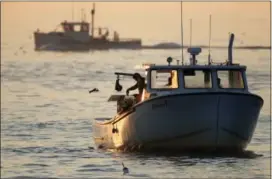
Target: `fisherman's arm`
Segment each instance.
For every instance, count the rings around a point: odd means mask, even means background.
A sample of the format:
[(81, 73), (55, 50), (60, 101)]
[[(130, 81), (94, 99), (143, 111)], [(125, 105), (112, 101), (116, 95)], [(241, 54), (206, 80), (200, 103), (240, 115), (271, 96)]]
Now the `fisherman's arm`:
[(126, 93), (127, 93), (128, 96), (129, 92), (129, 91), (137, 89), (138, 85), (137, 83), (131, 87), (127, 89)]

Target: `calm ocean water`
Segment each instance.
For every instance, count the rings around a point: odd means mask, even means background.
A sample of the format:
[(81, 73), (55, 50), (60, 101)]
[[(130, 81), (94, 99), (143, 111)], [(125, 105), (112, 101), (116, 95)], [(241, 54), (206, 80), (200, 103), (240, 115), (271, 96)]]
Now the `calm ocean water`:
[[(70, 177), (85, 178), (98, 178), (103, 177), (122, 178), (122, 161), (130, 170), (130, 177), (142, 178), (146, 177), (183, 178), (190, 177), (197, 178), (210, 177), (219, 178), (232, 177), (236, 178), (261, 177), (269, 178), (270, 174), (270, 69), (270, 50), (234, 50), (234, 62), (247, 65), (248, 82), (251, 91), (260, 95), (265, 100), (254, 136), (247, 149), (263, 156), (255, 158), (226, 156), (227, 157), (193, 157), (177, 155), (151, 155), (120, 153), (109, 151), (102, 151), (96, 150), (92, 136), (92, 122), (95, 117), (112, 117), (116, 109), (113, 103), (106, 102), (109, 96), (114, 93), (115, 71), (134, 72), (139, 71), (139, 67), (143, 62), (156, 63), (165, 63), (168, 56), (180, 58), (181, 50), (110, 51), (89, 53), (70, 53), (34, 52), (30, 49), (24, 53), (19, 50), (15, 56), (16, 49), (10, 47), (6, 43), (2, 47), (1, 70), (1, 178), (12, 178), (21, 176), (66, 178)], [(212, 58), (217, 62), (224, 62), (227, 57), (227, 50), (212, 50)], [(208, 52), (205, 48), (199, 58), (200, 63), (206, 61)], [(124, 78), (124, 87), (130, 86), (134, 82)], [(88, 90), (97, 87), (101, 92), (89, 94)]]

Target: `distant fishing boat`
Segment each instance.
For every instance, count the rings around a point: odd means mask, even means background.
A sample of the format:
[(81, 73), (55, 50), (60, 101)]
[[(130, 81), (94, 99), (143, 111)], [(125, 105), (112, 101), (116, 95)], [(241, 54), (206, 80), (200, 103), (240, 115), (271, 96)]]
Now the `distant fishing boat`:
[[(209, 60), (207, 65), (198, 65), (196, 57), (202, 52), (201, 48), (187, 48), (191, 56), (189, 65), (183, 64), (171, 65), (172, 57), (167, 58), (168, 64), (162, 65), (150, 65), (146, 70), (146, 87), (138, 99), (133, 96), (119, 95), (111, 95), (108, 101), (117, 101), (117, 113), (114, 117), (104, 118), (95, 118), (93, 125), (93, 136), (98, 148), (111, 149), (117, 149), (129, 151), (163, 150), (192, 151), (243, 151), (250, 142), (254, 132), (263, 103), (263, 99), (259, 96), (250, 92), (248, 88), (246, 70), (246, 66), (238, 64), (234, 64), (232, 58), (232, 50), (234, 34), (231, 34), (229, 45), (229, 57), (227, 63), (214, 64)], [(119, 76), (133, 76), (133, 74), (120, 72), (116, 72), (117, 77), (115, 90), (119, 91), (123, 90), (119, 83)], [(169, 84), (169, 78), (172, 82)]]
[[(62, 31), (57, 31), (57, 30), (49, 32), (42, 32), (38, 29), (34, 32), (34, 36), (35, 50), (40, 51), (83, 51), (96, 50), (119, 49), (137, 49), (141, 48), (142, 43), (140, 39), (133, 38), (125, 39), (120, 38), (118, 32), (114, 31), (113, 35), (113, 39), (109, 39), (109, 29), (100, 27), (95, 28), (94, 24), (95, 8), (95, 4), (93, 4), (93, 8), (91, 12), (92, 18), (91, 25), (83, 19), (80, 21), (64, 21), (59, 24), (61, 27)], [(99, 33), (96, 35), (94, 34)]]

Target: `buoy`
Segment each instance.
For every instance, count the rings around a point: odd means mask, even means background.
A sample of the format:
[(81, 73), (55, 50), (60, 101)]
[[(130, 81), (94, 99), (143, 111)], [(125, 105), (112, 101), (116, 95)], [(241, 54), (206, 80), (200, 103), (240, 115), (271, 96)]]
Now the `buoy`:
[(129, 169), (128, 168), (124, 166), (123, 162), (122, 161), (123, 171), (123, 175), (124, 175), (129, 173)]

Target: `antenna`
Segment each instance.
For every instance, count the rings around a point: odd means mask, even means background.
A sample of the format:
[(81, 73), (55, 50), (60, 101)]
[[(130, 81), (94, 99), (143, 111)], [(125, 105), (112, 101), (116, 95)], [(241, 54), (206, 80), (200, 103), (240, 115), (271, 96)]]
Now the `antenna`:
[(182, 52), (182, 66), (184, 64), (184, 60), (183, 49), (183, 18), (182, 13), (183, 15), (182, 1), (181, 2), (181, 38)]
[(190, 48), (192, 45), (192, 19), (190, 19)]
[(209, 46), (208, 59), (208, 63), (210, 66), (211, 62), (211, 57), (210, 53), (211, 41), (211, 14), (209, 17)]
[(84, 8), (83, 11), (83, 20), (86, 21), (86, 13)]
[(94, 22), (95, 8), (95, 3), (93, 3), (93, 8), (91, 12), (92, 18), (91, 26), (93, 27), (91, 27), (92, 29), (91, 28), (92, 37), (94, 37)]
[(82, 7), (81, 10), (81, 21), (85, 20), (84, 19), (83, 15), (84, 17), (84, 11)]
[(72, 21), (74, 21), (74, 1), (72, 1)]

